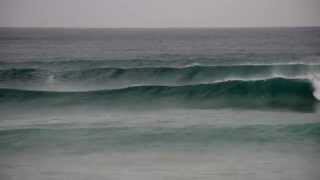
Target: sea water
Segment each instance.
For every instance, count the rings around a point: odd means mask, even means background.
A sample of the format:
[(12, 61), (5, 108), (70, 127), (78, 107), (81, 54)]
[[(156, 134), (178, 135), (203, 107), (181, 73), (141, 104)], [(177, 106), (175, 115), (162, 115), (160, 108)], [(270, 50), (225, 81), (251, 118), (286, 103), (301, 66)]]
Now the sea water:
[(271, 180), (277, 179), (288, 180), (320, 180), (319, 164), (320, 160), (320, 115), (319, 111), (320, 87), (320, 28), (270, 28), (210, 29), (45, 29), (25, 28), (0, 28), (0, 179), (8, 180), (15, 179), (36, 180), (51, 179), (78, 179), (191, 179), (252, 180), (256, 179)]

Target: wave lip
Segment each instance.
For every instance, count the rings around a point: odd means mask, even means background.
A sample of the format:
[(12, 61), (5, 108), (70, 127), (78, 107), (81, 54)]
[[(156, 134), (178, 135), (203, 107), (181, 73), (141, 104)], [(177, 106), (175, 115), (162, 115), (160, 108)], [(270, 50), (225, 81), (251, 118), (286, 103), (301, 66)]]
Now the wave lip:
[(0, 104), (13, 103), (20, 103), (38, 105), (62, 106), (67, 105), (95, 105), (110, 108), (126, 108), (130, 109), (135, 108), (171, 108), (175, 107), (180, 108), (224, 108), (228, 107), (245, 108), (265, 108), (304, 109), (313, 109), (317, 102), (316, 98), (313, 96), (314, 92), (313, 84), (308, 80), (304, 80), (277, 78), (272, 79), (249, 81), (244, 81), (238, 80), (221, 82), (209, 84), (186, 85), (180, 86), (139, 86), (120, 89), (82, 92), (60, 92), (38, 91), (33, 91), (9, 89), (0, 89)]

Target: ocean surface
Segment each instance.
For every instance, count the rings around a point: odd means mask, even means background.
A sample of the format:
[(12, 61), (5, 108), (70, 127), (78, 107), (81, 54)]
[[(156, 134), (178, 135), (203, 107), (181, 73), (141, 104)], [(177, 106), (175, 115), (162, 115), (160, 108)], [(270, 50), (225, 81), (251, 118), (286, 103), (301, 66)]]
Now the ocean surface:
[(0, 28), (0, 180), (60, 180), (65, 179), (82, 180), (139, 180), (143, 179), (164, 180), (193, 180), (197, 179), (238, 180), (320, 180), (320, 27), (298, 28), (178, 29), (68, 29)]

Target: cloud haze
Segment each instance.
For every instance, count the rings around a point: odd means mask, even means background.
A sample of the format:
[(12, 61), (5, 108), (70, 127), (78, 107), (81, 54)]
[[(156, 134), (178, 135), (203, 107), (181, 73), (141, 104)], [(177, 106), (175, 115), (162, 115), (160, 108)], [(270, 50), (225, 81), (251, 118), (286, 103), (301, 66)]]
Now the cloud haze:
[(0, 0), (0, 26), (21, 26), (54, 27), (227, 27), (250, 26), (320, 26), (320, 0)]

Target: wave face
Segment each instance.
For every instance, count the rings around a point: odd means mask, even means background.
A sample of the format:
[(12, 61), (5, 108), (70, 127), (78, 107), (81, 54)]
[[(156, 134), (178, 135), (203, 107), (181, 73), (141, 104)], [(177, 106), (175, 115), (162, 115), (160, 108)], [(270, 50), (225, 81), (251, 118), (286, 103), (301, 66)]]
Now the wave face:
[(307, 80), (297, 80), (278, 78), (250, 81), (242, 81), (238, 80), (221, 82), (209, 84), (204, 84), (177, 86), (139, 86), (120, 89), (82, 92), (61, 92), (35, 91), (8, 89), (0, 89), (0, 102), (4, 104), (7, 103), (19, 103), (23, 102), (24, 105), (58, 106), (69, 105), (96, 105), (108, 108), (155, 108), (159, 107), (168, 108), (172, 107), (191, 108), (223, 108), (227, 107), (250, 108), (279, 108), (292, 109), (309, 110), (313, 108), (317, 102), (316, 98), (313, 96), (314, 90), (313, 84)]
[(290, 64), (292, 65), (248, 65), (226, 66), (201, 66), (197, 65), (193, 66), (177, 67), (164, 67), (122, 68), (112, 67), (69, 70), (55, 70), (32, 68), (13, 68), (0, 70), (0, 87), (5, 88), (31, 89), (35, 90), (39, 89), (44, 90), (58, 90), (62, 91), (67, 90), (73, 91), (77, 90), (114, 89), (140, 85), (163, 85), (167, 86), (180, 85), (189, 85), (203, 83), (210, 83), (218, 81), (235, 80), (243, 80), (266, 79), (278, 77), (291, 78), (309, 78), (316, 74), (320, 73), (320, 65)]

